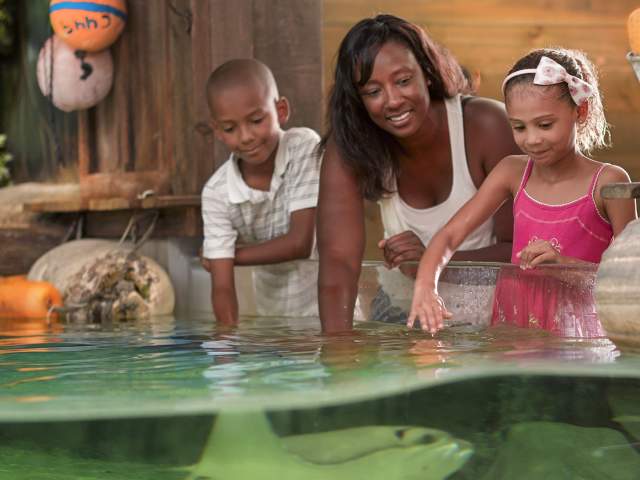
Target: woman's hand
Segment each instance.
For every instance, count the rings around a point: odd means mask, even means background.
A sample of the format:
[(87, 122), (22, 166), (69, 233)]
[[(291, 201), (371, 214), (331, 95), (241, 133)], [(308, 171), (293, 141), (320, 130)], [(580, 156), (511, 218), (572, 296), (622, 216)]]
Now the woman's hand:
[(528, 245), (515, 255), (520, 261), (520, 267), (523, 269), (530, 269), (542, 263), (566, 263), (565, 259), (553, 245), (549, 241), (543, 240), (535, 240)]
[(383, 250), (385, 266), (390, 269), (399, 266), (401, 263), (411, 261), (419, 261), (425, 249), (424, 245), (418, 236), (412, 231), (408, 230), (379, 241), (377, 246)]
[(439, 330), (444, 327), (444, 319), (452, 318), (452, 314), (447, 310), (443, 300), (439, 295), (435, 288), (422, 289), (418, 287), (414, 292), (411, 310), (407, 322), (407, 327), (412, 328), (417, 318), (420, 322), (420, 326), (423, 331), (428, 331), (433, 335)]

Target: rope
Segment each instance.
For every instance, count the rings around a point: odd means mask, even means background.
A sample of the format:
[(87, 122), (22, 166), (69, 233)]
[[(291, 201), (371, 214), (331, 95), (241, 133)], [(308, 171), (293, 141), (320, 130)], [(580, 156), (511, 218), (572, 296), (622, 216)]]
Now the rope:
[(75, 235), (75, 239), (77, 240), (82, 238), (82, 234), (84, 219), (84, 214), (79, 211), (74, 220), (60, 242), (61, 245), (67, 242)]
[[(159, 215), (159, 211), (155, 209), (152, 213), (153, 217), (149, 225), (139, 240), (136, 240), (135, 235), (131, 237), (134, 244), (131, 252), (135, 252), (140, 249), (143, 245), (150, 237), (156, 225)], [(121, 246), (135, 227), (142, 216), (136, 212), (131, 217), (117, 245)]]

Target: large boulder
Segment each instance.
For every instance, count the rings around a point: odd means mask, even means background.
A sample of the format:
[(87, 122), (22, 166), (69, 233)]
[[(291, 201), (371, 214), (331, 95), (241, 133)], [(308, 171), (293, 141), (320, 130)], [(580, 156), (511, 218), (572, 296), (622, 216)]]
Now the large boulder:
[(73, 316), (83, 319), (102, 320), (129, 319), (156, 315), (164, 315), (173, 313), (175, 302), (174, 290), (166, 271), (153, 259), (134, 253), (132, 244), (100, 239), (82, 239), (65, 243), (51, 250), (38, 259), (29, 271), (28, 278), (34, 280), (43, 280), (53, 283), (63, 295), (64, 303)]
[(607, 335), (618, 347), (635, 349), (640, 350), (640, 220), (635, 220), (629, 224), (604, 253), (597, 273), (595, 290), (596, 310)]

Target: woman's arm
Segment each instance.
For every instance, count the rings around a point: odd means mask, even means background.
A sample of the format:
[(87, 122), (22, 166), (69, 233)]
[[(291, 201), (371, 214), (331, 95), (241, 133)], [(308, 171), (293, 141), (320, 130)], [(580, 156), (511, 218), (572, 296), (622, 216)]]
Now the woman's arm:
[(450, 316), (438, 294), (437, 287), (438, 278), (456, 250), (469, 234), (494, 214), (499, 207), (511, 197), (513, 180), (521, 170), (521, 161), (512, 157), (507, 157), (489, 175), (473, 198), (469, 200), (431, 240), (421, 259), (416, 280), (411, 310), (407, 323), (407, 327), (412, 327), (416, 319), (419, 320), (421, 328), (434, 333), (443, 326), (443, 318)]
[(258, 265), (271, 264), (306, 258), (310, 256), (313, 246), (316, 210), (315, 208), (307, 208), (291, 212), (289, 231), (285, 234), (262, 243), (254, 244), (236, 248), (235, 265)]
[[(465, 144), (470, 173), (475, 184), (478, 189), (491, 172), (500, 162), (505, 157), (521, 153), (514, 140), (512, 132), (504, 106), (501, 102), (481, 97), (473, 97), (463, 101), (465, 134)], [(494, 261), (510, 261), (513, 235), (513, 220), (512, 201), (507, 201), (493, 214), (494, 224), (493, 233), (496, 239), (496, 244), (476, 250), (455, 252), (453, 260)]]
[(364, 212), (363, 199), (355, 176), (344, 163), (334, 143), (330, 141), (326, 148), (321, 169), (317, 221), (318, 250), (320, 259), (318, 284), (319, 312), (323, 331), (329, 333), (348, 330), (352, 328), (354, 310), (365, 243)]

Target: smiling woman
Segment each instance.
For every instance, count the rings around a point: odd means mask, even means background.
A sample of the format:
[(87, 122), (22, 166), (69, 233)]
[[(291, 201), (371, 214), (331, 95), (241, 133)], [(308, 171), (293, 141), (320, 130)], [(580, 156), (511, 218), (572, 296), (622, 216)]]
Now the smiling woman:
[[(378, 246), (383, 249), (387, 266), (391, 268), (419, 259), (427, 242), (476, 191), (499, 160), (517, 151), (502, 103), (465, 95), (470, 90), (459, 64), (444, 48), (437, 44), (419, 27), (395, 16), (379, 15), (361, 21), (349, 31), (340, 46), (328, 111), (329, 131), (323, 140), (324, 156), (321, 176), (318, 212), (318, 243), (320, 258), (319, 292), (321, 321), (326, 332), (351, 329), (361, 263), (365, 243), (363, 198), (379, 201), (385, 233)], [(510, 251), (512, 230), (510, 205), (506, 205), (495, 217), (487, 221), (467, 239), (456, 259), (477, 260), (507, 260)]]

